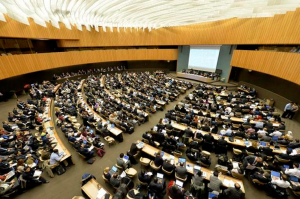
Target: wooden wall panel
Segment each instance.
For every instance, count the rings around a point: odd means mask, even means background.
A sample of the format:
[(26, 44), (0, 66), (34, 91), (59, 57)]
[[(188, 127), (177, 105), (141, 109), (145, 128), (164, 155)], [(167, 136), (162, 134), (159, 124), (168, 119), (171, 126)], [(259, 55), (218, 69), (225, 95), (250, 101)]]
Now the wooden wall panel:
[[(299, 65), (300, 61), (300, 54), (298, 53), (281, 52), (265, 51), (258, 51), (238, 50), (234, 50), (231, 62), (231, 66), (252, 70), (264, 73), (278, 77), (292, 82), (300, 85), (300, 69)], [(269, 83), (274, 83), (273, 81)]]
[(194, 25), (176, 27), (162, 28), (148, 32), (148, 30), (144, 32), (142, 30), (128, 29), (125, 32), (122, 27), (118, 33), (115, 28), (113, 33), (108, 28), (106, 33), (100, 27), (98, 33), (94, 30), (88, 31), (83, 26), (83, 31), (79, 31), (74, 27), (70, 30), (66, 29), (61, 23), (61, 29), (57, 29), (49, 24), (47, 24), (47, 28), (37, 25), (32, 20), (29, 26), (25, 25), (10, 19), (6, 16), (7, 22), (0, 22), (0, 37), (44, 38), (62, 40), (57, 44), (61, 47), (80, 47), (103, 46), (135, 46), (158, 45), (184, 45), (207, 44), (296, 44), (300, 44), (300, 8), (295, 11), (280, 15), (276, 15), (271, 18), (264, 18), (242, 19), (235, 18), (221, 21), (203, 23)]
[(65, 52), (53, 53), (31, 54), (18, 55), (4, 56), (0, 56), (0, 80), (3, 79), (28, 73), (44, 70), (55, 68), (86, 64), (103, 62), (120, 61), (145, 60), (177, 60), (178, 54), (178, 49), (131, 49), (129, 50), (106, 50), (84, 51), (79, 51)]

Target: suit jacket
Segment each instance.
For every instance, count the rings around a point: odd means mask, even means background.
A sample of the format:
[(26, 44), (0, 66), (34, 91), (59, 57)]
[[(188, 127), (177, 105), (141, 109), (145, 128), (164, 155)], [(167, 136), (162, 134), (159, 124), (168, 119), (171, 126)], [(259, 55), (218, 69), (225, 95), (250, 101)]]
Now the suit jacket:
[(204, 141), (210, 143), (214, 142), (214, 137), (211, 135), (207, 134), (205, 135), (204, 136)]
[(120, 181), (121, 183), (120, 179), (112, 177), (110, 179), (110, 184), (114, 187), (119, 187), (120, 185)]
[(151, 176), (147, 175), (142, 175), (142, 173), (140, 173), (138, 174), (138, 178), (141, 182), (148, 183), (148, 185), (151, 181)]
[(158, 167), (162, 165), (163, 164), (163, 160), (162, 157), (158, 156), (156, 156), (154, 162), (154, 164)]
[(217, 179), (219, 178), (213, 175), (211, 175), (210, 178), (210, 182), (208, 186), (210, 188), (215, 191), (221, 192), (220, 191), (220, 190), (222, 183), (220, 179)]
[(132, 143), (129, 153), (132, 155), (135, 155), (138, 151), (138, 149), (135, 143)]
[(124, 160), (122, 159), (124, 158), (117, 158), (117, 165), (123, 167), (124, 170), (125, 168), (126, 170), (127, 166)]
[(167, 162), (163, 162), (163, 166), (164, 170), (168, 171), (169, 172), (170, 172), (175, 169), (175, 166)]
[(176, 169), (176, 173), (178, 177), (185, 179), (187, 176), (187, 170), (185, 166), (181, 167), (183, 166), (177, 166)]
[(225, 190), (225, 194), (227, 195), (227, 198), (234, 199), (242, 199), (243, 197), (243, 192), (239, 189), (234, 188), (236, 187), (231, 187)]
[(227, 146), (227, 141), (222, 139), (219, 139), (217, 143), (219, 147), (220, 146), (225, 147)]

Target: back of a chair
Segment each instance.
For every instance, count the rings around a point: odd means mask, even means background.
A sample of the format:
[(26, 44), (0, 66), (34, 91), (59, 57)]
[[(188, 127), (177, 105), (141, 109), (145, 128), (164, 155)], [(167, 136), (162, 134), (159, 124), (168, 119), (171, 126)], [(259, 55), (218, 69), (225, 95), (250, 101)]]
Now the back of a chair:
[(233, 148), (233, 152), (235, 155), (239, 155), (243, 153), (242, 152), (240, 149)]
[(244, 175), (239, 173), (233, 172), (231, 172), (231, 173), (234, 178), (241, 179), (241, 181), (244, 177)]
[(252, 182), (256, 184), (263, 185), (267, 184), (265, 183), (264, 183), (256, 179), (253, 179)]
[(167, 175), (171, 175), (173, 172), (173, 170), (170, 172), (166, 170), (162, 167), (162, 171)]

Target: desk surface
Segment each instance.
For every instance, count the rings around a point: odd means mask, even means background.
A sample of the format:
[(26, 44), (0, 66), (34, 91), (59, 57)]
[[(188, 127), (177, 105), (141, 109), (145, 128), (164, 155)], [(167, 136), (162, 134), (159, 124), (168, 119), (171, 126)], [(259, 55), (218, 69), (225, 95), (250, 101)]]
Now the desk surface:
[[(246, 147), (245, 140), (238, 139), (234, 139), (234, 142), (229, 141), (229, 138), (226, 136), (224, 136), (226, 141), (230, 144), (237, 146), (244, 147)], [(182, 130), (182, 131), (188, 128), (187, 126), (173, 122), (171, 126), (177, 129)], [(278, 149), (274, 149), (274, 146), (270, 146), (270, 148), (272, 148), (274, 153), (286, 153), (286, 147), (281, 147)], [(215, 140), (217, 140), (221, 137), (223, 136), (215, 134), (212, 133), (212, 137), (213, 136)], [(200, 130), (201, 134), (204, 135), (210, 133)], [(191, 130), (195, 133), (195, 131), (198, 129), (192, 128), (190, 127)]]
[(97, 199), (97, 195), (99, 190), (102, 188), (106, 191), (106, 193), (110, 194), (110, 198), (112, 198), (112, 194), (110, 193), (101, 186), (96, 180), (92, 178), (92, 179), (83, 186), (81, 187), (82, 191), (84, 191), (90, 199)]
[[(144, 147), (142, 149), (143, 152), (153, 157), (155, 157), (155, 154), (160, 152), (161, 150), (149, 145), (148, 144), (144, 143)], [(241, 180), (233, 178), (229, 176), (227, 176), (220, 174), (219, 178), (223, 183), (225, 179), (231, 181), (233, 181), (233, 183), (237, 182), (238, 183), (241, 185), (241, 189), (245, 194), (245, 191), (243, 183)], [(213, 171), (207, 168), (201, 167), (201, 171), (205, 173), (206, 173), (205, 179), (209, 181), (211, 175)], [(194, 168), (195, 164), (191, 162), (187, 161), (186, 160), (186, 165), (188, 168), (188, 173), (194, 175)], [(170, 157), (171, 155), (165, 152), (163, 157), (171, 158)], [(174, 156), (174, 164), (176, 165), (178, 162), (178, 158)]]
[(63, 161), (67, 159), (67, 158), (71, 157), (71, 154), (62, 142), (56, 130), (52, 120), (52, 114), (53, 100), (49, 98), (48, 99), (48, 104), (49, 102), (47, 109), (46, 107), (47, 111), (44, 114), (46, 117), (51, 119), (50, 121), (43, 123), (44, 129), (47, 129), (49, 127), (53, 127), (53, 130), (50, 130), (54, 133), (49, 133), (50, 137), (54, 139), (55, 142), (57, 142), (57, 144), (55, 148), (59, 150), (59, 152), (64, 152), (66, 155), (60, 160)]

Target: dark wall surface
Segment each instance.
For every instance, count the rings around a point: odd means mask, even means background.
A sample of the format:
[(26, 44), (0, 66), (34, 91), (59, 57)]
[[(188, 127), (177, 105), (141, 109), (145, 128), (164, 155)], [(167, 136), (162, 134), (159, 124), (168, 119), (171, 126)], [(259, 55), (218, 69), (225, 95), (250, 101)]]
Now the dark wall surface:
[[(241, 83), (246, 83), (250, 84), (257, 89), (258, 93), (258, 97), (262, 99), (267, 99), (273, 98), (275, 101), (275, 106), (280, 109), (283, 110), (286, 103), (291, 101), (296, 102), (300, 105), (300, 86), (298, 85), (283, 79), (266, 74), (254, 71), (250, 72), (248, 70), (234, 67), (233, 68), (229, 79)], [(295, 116), (296, 120), (300, 122), (300, 116), (299, 111)]]

